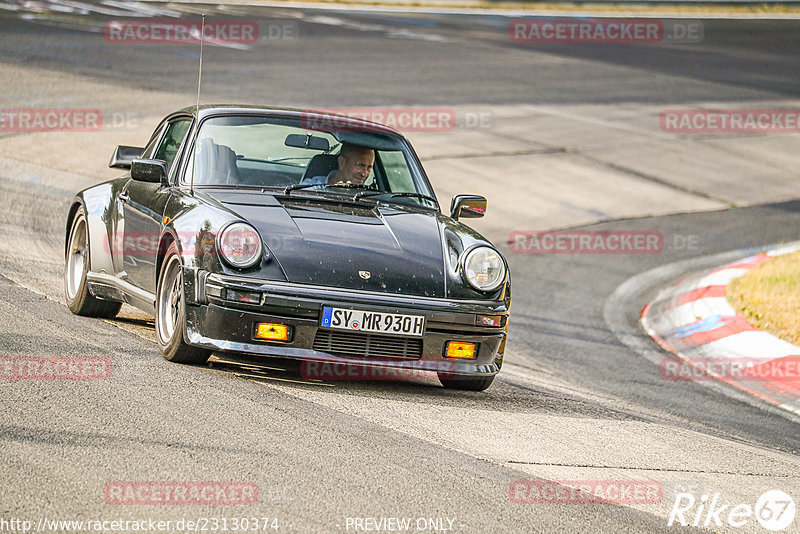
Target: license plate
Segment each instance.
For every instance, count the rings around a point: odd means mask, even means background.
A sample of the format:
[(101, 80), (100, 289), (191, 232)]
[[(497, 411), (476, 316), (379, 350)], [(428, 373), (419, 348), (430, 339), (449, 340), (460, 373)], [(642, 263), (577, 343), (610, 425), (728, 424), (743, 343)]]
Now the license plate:
[(338, 308), (325, 306), (322, 313), (321, 327), (333, 328), (346, 330), (387, 334), (417, 336), (422, 336), (424, 332), (424, 323), (425, 317), (420, 315), (410, 315)]

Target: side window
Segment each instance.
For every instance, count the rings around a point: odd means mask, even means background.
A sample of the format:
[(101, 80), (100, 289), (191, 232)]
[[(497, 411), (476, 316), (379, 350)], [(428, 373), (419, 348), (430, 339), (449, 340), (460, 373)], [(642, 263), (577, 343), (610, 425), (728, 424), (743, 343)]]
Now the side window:
[(147, 144), (144, 149), (142, 153), (142, 158), (150, 159), (153, 152), (157, 143), (160, 139), (164, 129), (163, 123), (155, 130)]
[(410, 173), (403, 153), (399, 151), (380, 151), (380, 159), (383, 165), (390, 190), (394, 192), (416, 192), (417, 190), (414, 184), (414, 180)]
[(167, 164), (168, 174), (171, 174), (172, 169), (175, 158), (191, 125), (190, 119), (181, 119), (169, 124), (161, 142), (152, 159), (164, 160)]

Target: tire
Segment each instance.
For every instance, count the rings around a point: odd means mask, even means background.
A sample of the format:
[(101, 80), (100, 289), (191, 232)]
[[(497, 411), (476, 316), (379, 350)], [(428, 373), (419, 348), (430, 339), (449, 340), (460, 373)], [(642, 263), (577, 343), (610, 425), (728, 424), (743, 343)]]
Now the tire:
[(490, 387), (495, 377), (494, 375), (488, 376), (452, 375), (454, 374), (439, 372), (438, 377), (444, 388), (471, 391), (483, 391)]
[(189, 345), (184, 341), (185, 323), (185, 303), (183, 297), (183, 290), (182, 267), (176, 244), (172, 243), (168, 249), (161, 268), (157, 284), (155, 325), (157, 342), (164, 358), (169, 361), (177, 363), (196, 364), (201, 364), (206, 362), (212, 353), (206, 349)]
[(98, 299), (89, 293), (87, 283), (87, 273), (90, 265), (88, 229), (84, 208), (80, 207), (77, 211), (71, 223), (65, 257), (64, 282), (66, 303), (73, 314), (91, 317), (114, 318), (120, 310), (122, 303), (114, 301)]

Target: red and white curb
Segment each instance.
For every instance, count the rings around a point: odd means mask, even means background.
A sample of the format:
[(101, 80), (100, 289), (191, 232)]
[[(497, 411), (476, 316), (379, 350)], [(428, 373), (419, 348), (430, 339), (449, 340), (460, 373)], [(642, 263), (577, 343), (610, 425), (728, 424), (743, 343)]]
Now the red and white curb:
[(770, 258), (800, 250), (800, 241), (757, 254), (718, 268), (693, 275), (661, 291), (655, 300), (645, 306), (641, 314), (641, 323), (646, 331), (661, 347), (678, 357), (664, 360), (660, 367), (662, 378), (669, 380), (692, 380), (715, 379), (726, 382), (783, 409), (800, 414), (800, 348), (753, 326), (729, 305), (726, 298), (726, 290), (729, 283)]

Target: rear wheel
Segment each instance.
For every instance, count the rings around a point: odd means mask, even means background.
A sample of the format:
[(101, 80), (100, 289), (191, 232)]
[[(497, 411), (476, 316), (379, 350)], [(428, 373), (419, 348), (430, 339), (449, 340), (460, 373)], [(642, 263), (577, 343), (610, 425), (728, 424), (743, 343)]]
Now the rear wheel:
[(186, 344), (184, 340), (185, 322), (185, 304), (183, 296), (184, 293), (181, 262), (177, 247), (173, 242), (169, 248), (163, 262), (157, 286), (155, 327), (157, 340), (161, 351), (166, 360), (178, 363), (200, 364), (206, 362), (211, 354), (208, 350)]
[(88, 231), (88, 227), (83, 207), (80, 207), (73, 218), (69, 233), (65, 261), (64, 277), (66, 302), (71, 312), (78, 315), (94, 317), (111, 318), (117, 315), (123, 303), (98, 299), (89, 293), (87, 283), (87, 273), (90, 265)]
[(438, 376), (441, 383), (445, 388), (472, 391), (485, 391), (492, 383), (495, 376), (481, 376), (459, 375), (455, 375), (451, 373), (445, 373), (439, 372)]

